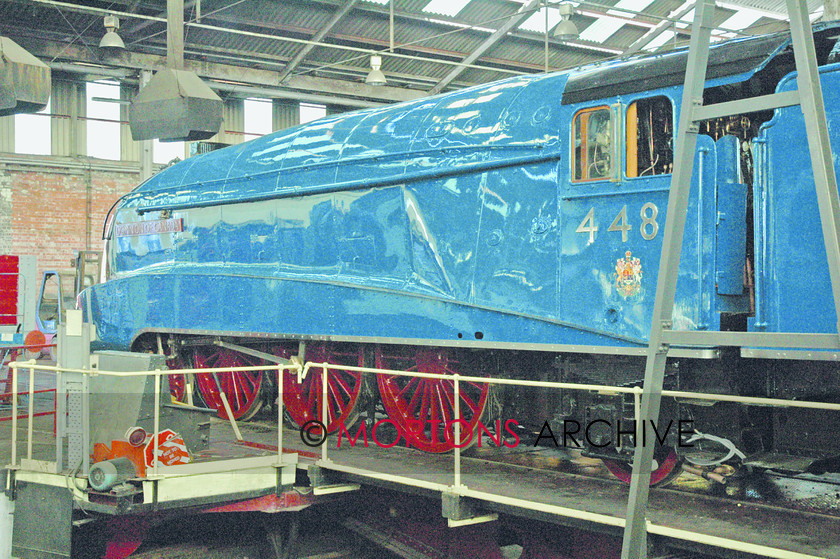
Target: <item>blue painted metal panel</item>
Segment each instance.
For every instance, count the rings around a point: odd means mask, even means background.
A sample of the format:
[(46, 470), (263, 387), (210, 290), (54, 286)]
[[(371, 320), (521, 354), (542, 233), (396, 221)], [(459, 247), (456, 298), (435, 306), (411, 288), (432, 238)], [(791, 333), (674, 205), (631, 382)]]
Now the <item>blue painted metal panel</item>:
[[(104, 346), (126, 348), (143, 329), (285, 335), (429, 339), (624, 346), (644, 344), (649, 332), (671, 175), (646, 176), (572, 184), (569, 141), (571, 117), (583, 106), (560, 106), (559, 96), (569, 76), (561, 74), (522, 77), (397, 106), (335, 116), (178, 164), (144, 184), (117, 208), (116, 223), (183, 219), (183, 231), (112, 238), (114, 279), (85, 292)], [(736, 291), (735, 269), (744, 262), (742, 234), (718, 224), (718, 211), (744, 211), (737, 183), (737, 146), (725, 139), (720, 145), (722, 160), (711, 138), (700, 136), (677, 286), (675, 329), (718, 329), (720, 312), (739, 308), (715, 291), (715, 271), (726, 272), (718, 279), (718, 292)], [(657, 94), (679, 100), (679, 86), (595, 102), (585, 106), (628, 102)]]
[(352, 133), (343, 146), (340, 154), (341, 162), (337, 169), (336, 182), (343, 183), (399, 177), (405, 173), (406, 165), (416, 156), (410, 153), (410, 146), (416, 135), (422, 133), (425, 121), (430, 113), (440, 101), (438, 97), (418, 103), (407, 105), (403, 111), (395, 113), (392, 108), (383, 108), (367, 114), (354, 129)]
[[(565, 320), (597, 331), (638, 340), (648, 339), (653, 308), (671, 175), (625, 178), (620, 182), (601, 180), (568, 184), (561, 193), (560, 316)], [(714, 329), (720, 324), (714, 298), (714, 256), (716, 155), (713, 141), (708, 136), (698, 136), (673, 319), (675, 329)], [(644, 96), (666, 94), (672, 102), (680, 96), (677, 88), (652, 93)], [(584, 107), (572, 106), (564, 120), (570, 123), (574, 113)], [(610, 99), (587, 105), (591, 107), (618, 101)], [(569, 182), (571, 168), (562, 169)], [(624, 234), (620, 229), (626, 226), (630, 227)]]
[(715, 296), (715, 263), (716, 241), (715, 235), (717, 211), (715, 203), (716, 179), (719, 158), (714, 142), (709, 136), (698, 136), (694, 165), (683, 246), (681, 257), (673, 322), (676, 329), (718, 330), (720, 325), (720, 299)]
[(141, 274), (113, 280), (86, 291), (97, 328), (97, 347), (128, 348), (139, 327), (150, 330), (188, 330), (193, 332), (247, 334), (258, 332), (267, 334), (323, 336), (326, 331), (346, 336), (393, 338), (398, 337), (456, 341), (480, 339), (493, 342), (533, 343), (548, 340), (570, 340), (587, 345), (619, 345), (614, 339), (568, 326), (514, 313), (503, 313), (439, 299), (305, 279), (298, 280), (232, 275), (221, 269), (209, 268), (194, 274)]
[(558, 223), (557, 206), (558, 163), (548, 163), (507, 170), (503, 172), (482, 175), (479, 190), (480, 220), (476, 235), (476, 265), (471, 301), (479, 304), (526, 314), (551, 317), (556, 317), (558, 260), (556, 256)]
[[(797, 106), (776, 110), (773, 119), (764, 125), (756, 142), (756, 180), (754, 185), (756, 266), (756, 315), (750, 326), (752, 330), (782, 332), (812, 332), (837, 333), (837, 320), (830, 288), (830, 281), (810, 157), (801, 109)], [(837, 108), (840, 101), (840, 65), (835, 64), (819, 68), (830, 136), (835, 137), (840, 121)], [(794, 73), (783, 78), (776, 91), (790, 91), (797, 87)], [(840, 163), (835, 156), (835, 171), (840, 174)]]
[(736, 136), (723, 136), (716, 143), (718, 161), (717, 172), (717, 211), (716, 292), (721, 295), (742, 295), (744, 291), (744, 272), (746, 248), (746, 211), (747, 185), (741, 182), (739, 169), (741, 142)]

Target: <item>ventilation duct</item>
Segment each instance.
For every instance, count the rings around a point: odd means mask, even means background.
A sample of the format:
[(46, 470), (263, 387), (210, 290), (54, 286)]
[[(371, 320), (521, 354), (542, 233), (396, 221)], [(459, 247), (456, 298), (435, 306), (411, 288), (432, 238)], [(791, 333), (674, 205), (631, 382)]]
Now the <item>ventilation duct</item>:
[(0, 117), (18, 113), (27, 113), (36, 112), (45, 108), (49, 100), (51, 87), (51, 76), (49, 67), (7, 37), (0, 37)]
[(164, 69), (157, 72), (143, 89), (136, 95), (129, 108), (129, 120), (132, 137), (136, 141), (158, 138), (163, 141), (192, 141), (208, 139), (218, 133), (222, 122), (223, 102), (197, 75), (190, 71), (169, 69)]

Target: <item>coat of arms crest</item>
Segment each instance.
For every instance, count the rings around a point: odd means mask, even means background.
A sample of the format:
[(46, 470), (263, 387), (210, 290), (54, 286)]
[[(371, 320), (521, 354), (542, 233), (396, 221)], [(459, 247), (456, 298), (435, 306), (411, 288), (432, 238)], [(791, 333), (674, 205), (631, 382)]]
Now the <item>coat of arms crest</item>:
[(627, 251), (624, 257), (617, 260), (616, 264), (615, 285), (618, 291), (624, 299), (637, 295), (641, 290), (642, 269), (640, 259), (632, 256), (631, 251)]

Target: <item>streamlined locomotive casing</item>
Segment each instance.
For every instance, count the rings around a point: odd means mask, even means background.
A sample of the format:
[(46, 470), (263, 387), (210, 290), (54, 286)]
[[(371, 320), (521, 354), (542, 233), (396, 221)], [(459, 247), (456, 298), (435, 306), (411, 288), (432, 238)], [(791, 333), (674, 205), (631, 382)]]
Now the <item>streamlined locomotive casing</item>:
[[(100, 347), (135, 350), (146, 333), (159, 333), (184, 342), (192, 334), (194, 362), (211, 363), (201, 344), (213, 336), (242, 340), (326, 340), (352, 343), (347, 364), (371, 363), (362, 344), (376, 345), (374, 362), (434, 367), (460, 356), (430, 348), (458, 347), (513, 351), (474, 353), (462, 362), (488, 373), (495, 358), (504, 374), (544, 378), (549, 370), (560, 380), (626, 385), (640, 384), (655, 295), (686, 57), (685, 51), (601, 64), (565, 72), (520, 77), (403, 104), (333, 116), (181, 162), (162, 171), (119, 200), (106, 227), (108, 280), (81, 294), (86, 319), (95, 324)], [(672, 326), (685, 330), (837, 331), (801, 109), (791, 107), (703, 123), (698, 137)], [(837, 368), (823, 368), (818, 376), (805, 360), (769, 364), (709, 348), (678, 352), (665, 384), (687, 390), (785, 397), (823, 398), (838, 394)], [(711, 48), (705, 102), (711, 103), (787, 90), (794, 84), (789, 36), (780, 34), (728, 42)], [(824, 456), (840, 452), (840, 444), (791, 426), (840, 425), (839, 419), (809, 412), (765, 412), (717, 405), (689, 410), (703, 430), (731, 438), (748, 452), (779, 450)], [(535, 413), (542, 416), (625, 419), (633, 403), (615, 395), (574, 393)], [(814, 28), (830, 132), (836, 137), (839, 64), (827, 64), (839, 25), (822, 23)], [(358, 380), (340, 419), (352, 419), (361, 384)], [(401, 407), (379, 379), (387, 413)], [(415, 348), (389, 362), (382, 346)], [(796, 359), (831, 358), (830, 352), (787, 352)], [(675, 403), (663, 413), (676, 418), (692, 403)], [(743, 356), (769, 357), (773, 351), (746, 348)], [(289, 349), (277, 341), (262, 348), (279, 354)], [(541, 351), (524, 361), (516, 351)], [(525, 395), (520, 404), (533, 409), (536, 402)], [(257, 381), (248, 403), (260, 398)], [(441, 451), (430, 436), (426, 449)], [(616, 453), (589, 450), (608, 459)]]
[[(670, 173), (629, 178), (623, 172), (623, 150), (611, 152), (615, 174), (603, 180), (573, 181), (574, 139), (570, 123), (582, 108), (605, 107), (615, 120), (612, 142), (619, 145), (629, 104), (653, 97), (664, 99), (677, 122), (679, 85), (564, 105), (560, 97), (570, 73), (522, 77), (397, 106), (334, 116), (188, 160), (164, 170), (121, 200), (115, 209), (108, 256), (110, 280), (86, 293), (86, 304), (103, 346), (127, 349), (140, 333), (153, 331), (418, 341), (457, 345), (549, 344), (553, 346), (639, 347), (647, 338), (656, 282)], [(716, 144), (706, 136), (700, 138), (687, 231), (678, 285), (675, 328), (717, 329), (720, 313), (745, 309), (742, 274), (745, 231), (742, 219), (719, 220), (720, 213), (737, 216), (745, 211), (746, 185), (737, 186), (738, 145), (724, 138)], [(721, 290), (721, 278), (734, 276), (736, 289)]]

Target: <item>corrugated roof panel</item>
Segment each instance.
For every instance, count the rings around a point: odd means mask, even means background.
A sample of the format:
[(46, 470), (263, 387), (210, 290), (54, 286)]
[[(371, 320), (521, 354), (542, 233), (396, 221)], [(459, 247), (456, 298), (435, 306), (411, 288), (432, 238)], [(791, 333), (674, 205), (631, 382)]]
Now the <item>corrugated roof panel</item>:
[[(787, 14), (786, 0), (725, 0), (722, 4), (727, 7), (732, 6), (743, 6), (772, 12), (783, 15)], [(808, 12), (812, 13), (823, 7), (825, 1), (821, 0), (807, 0)]]
[[(331, 7), (329, 5), (318, 2), (303, 2), (299, 0), (285, 0), (281, 2), (261, 0), (248, 0), (250, 1), (233, 5), (210, 16), (215, 19), (226, 20), (237, 19), (243, 21), (252, 21), (262, 24), (277, 24), (287, 26), (299, 26), (303, 23), (312, 23), (315, 30), (320, 29), (339, 8), (339, 6)], [(207, 12), (206, 8), (202, 11)]]
[(606, 41), (604, 42), (604, 46), (620, 48), (626, 48), (645, 35), (649, 29), (626, 25), (622, 27)]
[(766, 17), (758, 20), (748, 31), (752, 34), (756, 34), (773, 33), (781, 31), (785, 31), (789, 29), (789, 25), (787, 21), (783, 21), (772, 18)]
[(497, 73), (482, 70), (468, 69), (463, 72), (456, 80), (456, 83), (461, 82), (461, 83), (478, 84), (488, 83), (511, 77), (510, 75), (501, 75)]
[[(55, 7), (48, 9), (40, 9), (36, 6), (4, 1), (0, 7), (0, 22), (5, 26), (23, 26), (32, 27), (33, 35), (37, 36), (44, 30), (58, 35), (65, 34), (74, 38), (81, 32), (86, 29), (91, 22), (91, 16)], [(105, 32), (102, 18), (99, 18), (99, 27), (96, 31), (100, 34), (100, 38)]]
[(490, 27), (497, 28), (509, 17), (515, 14), (521, 8), (521, 4), (507, 0), (474, 0), (463, 9), (458, 15), (458, 19), (467, 22), (475, 24), (479, 23), (484, 24)]
[(283, 59), (288, 59), (294, 56), (301, 48), (300, 44), (266, 38), (253, 37), (193, 28), (185, 35), (187, 45), (201, 44), (216, 48), (244, 52), (252, 51), (256, 54), (274, 56)]

